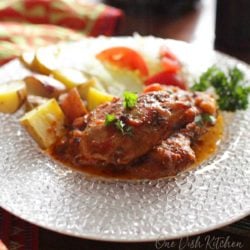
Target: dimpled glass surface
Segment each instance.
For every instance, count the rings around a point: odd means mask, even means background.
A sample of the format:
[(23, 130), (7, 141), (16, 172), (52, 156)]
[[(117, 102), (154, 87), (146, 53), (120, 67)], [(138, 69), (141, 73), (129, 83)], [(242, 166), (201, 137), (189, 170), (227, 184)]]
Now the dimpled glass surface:
[[(0, 114), (0, 206), (20, 217), (43, 227), (67, 234), (88, 238), (115, 241), (144, 241), (176, 238), (210, 230), (232, 222), (250, 213), (250, 153), (249, 138), (250, 110), (234, 113), (224, 113), (225, 121), (225, 131), (217, 152), (205, 162), (195, 169), (182, 173), (175, 178), (150, 181), (146, 180), (136, 181), (105, 180), (97, 177), (91, 177), (57, 163), (39, 149), (36, 144), (18, 123), (18, 119), (22, 114), (22, 110), (14, 115)], [(192, 76), (197, 76), (210, 65), (215, 64), (225, 67), (229, 65), (236, 65), (244, 71), (249, 79), (249, 67), (243, 63), (227, 56), (180, 42), (149, 37), (130, 37), (126, 38), (111, 38), (87, 39), (78, 43), (62, 45), (61, 59), (62, 67), (70, 66), (81, 69), (81, 64), (85, 53), (112, 45), (129, 45), (142, 48), (155, 50), (162, 44), (167, 44), (182, 61)], [(20, 79), (29, 73), (16, 59), (0, 69), (0, 81), (5, 82), (11, 79)]]

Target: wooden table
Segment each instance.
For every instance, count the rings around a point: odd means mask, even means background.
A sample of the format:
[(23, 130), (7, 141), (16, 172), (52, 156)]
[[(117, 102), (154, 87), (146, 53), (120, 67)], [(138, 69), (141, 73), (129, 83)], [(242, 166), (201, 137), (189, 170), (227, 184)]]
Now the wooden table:
[[(203, 0), (196, 8), (176, 18), (170, 18), (153, 14), (147, 9), (148, 13), (139, 16), (136, 12), (127, 11), (124, 22), (121, 29), (119, 31), (119, 35), (132, 35), (134, 31), (142, 35), (147, 35), (151, 34), (160, 37), (177, 39), (195, 43), (199, 46), (202, 46), (206, 49), (210, 49), (214, 47), (215, 29), (215, 0)], [(244, 250), (250, 250), (250, 231), (236, 228), (240, 228), (239, 224), (235, 224), (201, 235), (189, 238), (189, 243), (194, 239), (197, 243), (195, 246), (189, 245), (180, 245), (180, 240), (165, 242), (157, 245), (157, 242), (145, 243), (135, 243), (131, 244), (102, 242), (98, 241), (86, 240), (63, 235), (40, 228), (40, 250), (100, 250), (98, 249), (107, 250), (142, 250), (165, 249), (205, 249), (199, 247), (199, 243), (207, 237), (221, 237), (221, 239), (225, 239), (229, 237), (231, 241), (241, 242)], [(222, 47), (221, 49), (249, 63), (250, 61), (250, 52), (239, 52), (228, 49)], [(92, 0), (95, 2), (101, 2), (98, 0)], [(247, 223), (247, 221), (243, 221), (239, 223)], [(240, 249), (238, 248), (230, 248), (233, 249)]]

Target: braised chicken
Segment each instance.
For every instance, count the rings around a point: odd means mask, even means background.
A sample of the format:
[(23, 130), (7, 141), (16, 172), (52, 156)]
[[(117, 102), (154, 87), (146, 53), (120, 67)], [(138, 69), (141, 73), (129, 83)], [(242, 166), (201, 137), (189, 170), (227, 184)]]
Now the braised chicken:
[[(56, 154), (63, 155), (64, 159), (79, 166), (96, 166), (118, 170), (121, 169), (132, 168), (136, 171), (141, 171), (140, 176), (145, 172), (145, 178), (155, 178), (154, 173), (149, 166), (153, 165), (162, 171), (162, 176), (174, 175), (195, 162), (196, 157), (191, 145), (203, 134), (206, 133), (207, 128), (213, 124), (215, 120), (203, 119), (203, 115), (215, 118), (217, 110), (214, 99), (208, 94), (185, 91), (175, 87), (169, 87), (164, 91), (160, 91), (145, 93), (140, 95), (135, 106), (131, 108), (125, 108), (122, 98), (116, 98), (111, 102), (101, 105), (91, 112), (83, 117), (77, 119), (73, 122), (72, 129), (69, 133), (56, 144), (55, 148)], [(115, 123), (107, 124), (106, 119), (107, 115), (112, 115), (119, 124)]]

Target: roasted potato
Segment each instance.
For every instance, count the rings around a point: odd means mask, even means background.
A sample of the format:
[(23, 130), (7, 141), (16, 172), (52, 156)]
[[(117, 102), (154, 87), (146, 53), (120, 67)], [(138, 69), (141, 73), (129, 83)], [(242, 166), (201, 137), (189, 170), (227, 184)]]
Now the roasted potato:
[(20, 59), (20, 60), (28, 69), (33, 70), (33, 63), (35, 56), (35, 52), (25, 52), (21, 54)]
[(26, 98), (27, 94), (27, 92), (25, 84), (23, 81), (12, 81), (4, 84), (0, 84), (0, 112), (7, 113), (13, 113), (18, 110), (18, 109), (24, 102)]
[(68, 122), (71, 123), (77, 118), (82, 116), (86, 114), (87, 112), (87, 110), (83, 101), (82, 101), (80, 96), (76, 88), (72, 88), (67, 94), (64, 94), (60, 101), (60, 105), (66, 117)]
[(88, 80), (87, 78), (81, 71), (71, 68), (64, 68), (62, 69), (53, 70), (51, 73), (55, 79), (56, 79), (62, 82), (67, 88), (68, 89), (84, 84), (89, 81)]
[(39, 144), (41, 148), (46, 149), (56, 142), (56, 140), (62, 136), (65, 132), (64, 128), (65, 118), (63, 113), (59, 105), (55, 99), (50, 99), (50, 100), (27, 113), (20, 119), (20, 122), (37, 143)]
[(32, 95), (28, 95), (26, 101), (25, 105), (26, 109), (26, 111), (29, 111), (47, 102), (49, 99), (44, 97)]
[(42, 74), (48, 75), (51, 74), (52, 71), (58, 68), (58, 62), (57, 57), (59, 52), (59, 48), (55, 46), (51, 46), (49, 47), (40, 48), (35, 52), (35, 56), (32, 64), (32, 68), (36, 71)]
[(28, 76), (24, 78), (25, 84), (26, 82), (27, 91), (29, 95), (35, 95), (44, 97), (49, 98), (57, 98), (58, 96), (66, 91), (66, 88), (64, 84), (51, 77), (45, 75), (37, 74), (33, 74), (35, 75)]
[(88, 108), (89, 110), (93, 110), (95, 108), (99, 105), (106, 102), (114, 100), (112, 99), (115, 97), (111, 95), (100, 91), (92, 87), (90, 87), (87, 94), (87, 98)]
[(93, 77), (86, 82), (77, 86), (77, 89), (82, 99), (86, 100), (87, 98), (88, 91), (90, 87), (92, 87), (100, 91), (101, 92), (105, 92), (105, 90), (101, 83), (94, 77)]

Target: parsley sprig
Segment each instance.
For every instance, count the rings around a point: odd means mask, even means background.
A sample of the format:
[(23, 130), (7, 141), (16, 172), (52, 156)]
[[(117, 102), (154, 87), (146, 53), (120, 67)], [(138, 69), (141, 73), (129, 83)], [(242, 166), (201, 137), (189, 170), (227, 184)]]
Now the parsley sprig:
[(247, 109), (248, 103), (248, 96), (250, 92), (250, 87), (246, 87), (245, 84), (246, 81), (243, 72), (236, 67), (229, 68), (227, 72), (224, 72), (216, 66), (211, 66), (206, 72), (202, 74), (198, 81), (192, 86), (191, 90), (198, 91), (206, 91), (209, 87), (213, 87), (218, 97), (217, 102), (221, 110), (232, 111), (243, 109)]

